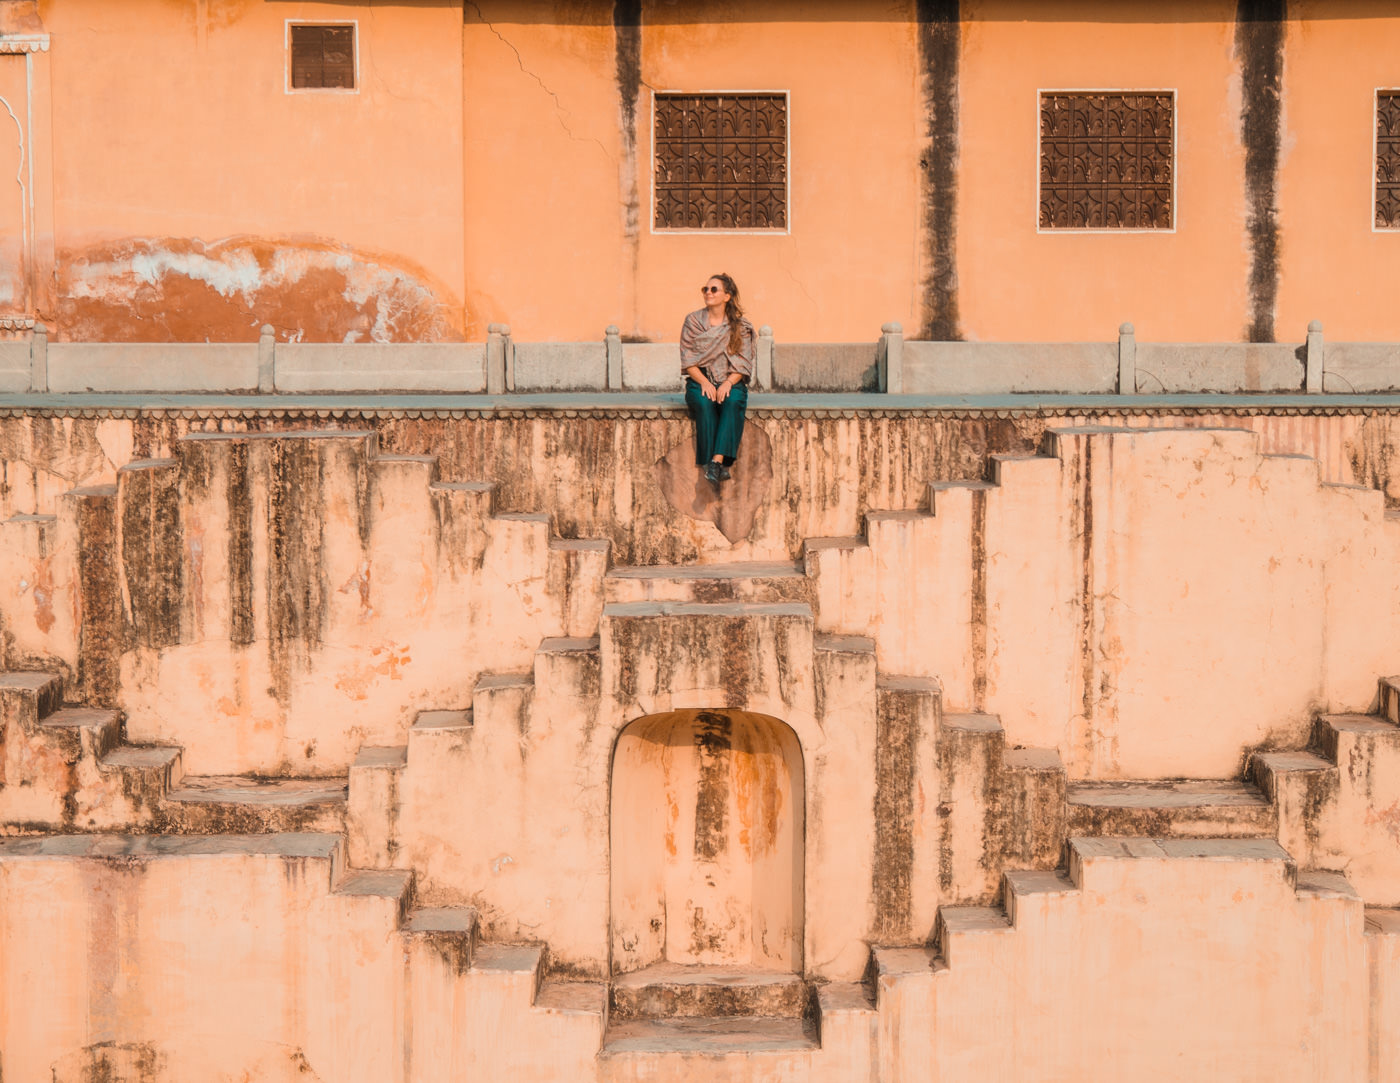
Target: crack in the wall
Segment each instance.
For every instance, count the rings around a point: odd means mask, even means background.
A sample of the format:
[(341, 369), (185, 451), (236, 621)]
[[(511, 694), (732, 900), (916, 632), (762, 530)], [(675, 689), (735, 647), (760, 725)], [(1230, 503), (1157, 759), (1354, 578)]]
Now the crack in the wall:
[(511, 51), (521, 72), (535, 81), (538, 85), (553, 101), (557, 121), (571, 140), (578, 142), (590, 142), (596, 145), (610, 162), (618, 164), (601, 141), (594, 137), (584, 137), (576, 135), (565, 118), (573, 116), (571, 112), (564, 107), (559, 94), (546, 84), (539, 75), (524, 64), (523, 57), (518, 47), (502, 34), (491, 21), (486, 18), (480, 6), (472, 0), (465, 0), (465, 7), (474, 11), (480, 22)]

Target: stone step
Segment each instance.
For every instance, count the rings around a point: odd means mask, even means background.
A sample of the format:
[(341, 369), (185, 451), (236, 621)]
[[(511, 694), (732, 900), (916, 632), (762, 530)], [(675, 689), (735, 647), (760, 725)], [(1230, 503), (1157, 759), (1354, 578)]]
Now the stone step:
[(687, 1056), (778, 1053), (787, 1054), (814, 1051), (820, 1048), (814, 1023), (795, 1018), (726, 1016), (628, 1020), (609, 1024), (600, 1056), (607, 1058), (637, 1057), (644, 1058), (666, 1055)]
[(414, 756), (414, 749), (423, 741), (434, 741), (440, 739), (451, 740), (469, 736), (474, 727), (474, 714), (471, 708), (464, 709), (434, 710), (420, 711), (408, 732), (408, 743), (405, 747), (405, 758)]
[(820, 986), (817, 991), (817, 1013), (819, 1024), (823, 1024), (837, 1013), (856, 1013), (875, 1012), (875, 1003), (873, 993), (870, 987), (863, 982), (832, 982)]
[(724, 564), (625, 566), (611, 568), (604, 579), (604, 603), (657, 601), (710, 603), (735, 601), (769, 603), (810, 600), (810, 585), (803, 565), (793, 562), (742, 562)]
[(230, 856), (254, 855), (298, 859), (325, 859), (334, 865), (340, 860), (342, 837), (334, 834), (297, 832), (292, 833), (201, 835), (50, 835), (0, 840), (0, 859), (23, 858), (112, 858), (135, 857)]
[(32, 700), (35, 712), (33, 721), (37, 721), (59, 709), (63, 703), (64, 685), (62, 677), (56, 674), (45, 672), (11, 671), (0, 673), (0, 695), (13, 694)]
[(1400, 676), (1383, 677), (1378, 681), (1379, 691), (1379, 714), (1393, 723), (1400, 724)]
[(162, 806), (168, 829), (185, 832), (224, 833), (302, 832), (338, 832), (344, 827), (348, 782), (345, 777), (265, 779), (240, 776), (185, 776), (166, 796)]
[(806, 983), (796, 973), (734, 966), (682, 965), (662, 962), (615, 978), (611, 988), (612, 1017), (619, 1020), (741, 1016), (745, 1017), (802, 1016), (808, 1008), (809, 997)]
[(788, 618), (811, 621), (813, 612), (808, 604), (794, 602), (782, 603), (732, 602), (715, 603), (650, 601), (644, 602), (612, 603), (605, 605), (603, 612), (604, 617), (616, 619), (644, 619), (698, 617), (743, 618)]
[(412, 871), (400, 869), (367, 870), (346, 868), (331, 892), (336, 899), (370, 912), (378, 912), (384, 925), (390, 928), (402, 929), (406, 925), (414, 897), (414, 875)]
[(956, 965), (956, 960), (964, 950), (970, 949), (974, 954), (978, 950), (975, 945), (986, 938), (1006, 934), (1013, 928), (1007, 909), (1001, 906), (944, 906), (939, 908), (935, 930), (934, 941), (939, 957), (950, 967)]
[(541, 986), (535, 1000), (535, 1008), (547, 1012), (563, 1014), (575, 1014), (604, 1015), (608, 1008), (608, 986), (601, 982), (579, 982), (547, 980)]
[(545, 958), (545, 950), (542, 946), (483, 942), (478, 944), (472, 962), (472, 973), (490, 980), (500, 987), (511, 1009), (524, 1011), (533, 1007), (540, 987)]
[(99, 708), (77, 707), (63, 707), (40, 718), (40, 731), (63, 743), (74, 761), (82, 753), (99, 760), (118, 747), (121, 742), (122, 714), (118, 711)]
[(1106, 836), (1176, 838), (1241, 838), (1273, 836), (1278, 824), (1274, 805), (1256, 784), (1236, 781), (1173, 780), (1153, 781), (1077, 782), (1066, 786), (1067, 834), (1074, 836), (1102, 837)]
[(1362, 746), (1369, 746), (1378, 741), (1400, 742), (1400, 727), (1381, 715), (1347, 713), (1319, 715), (1315, 721), (1313, 731), (1313, 744), (1320, 755), (1340, 765)]
[(1250, 760), (1250, 775), (1267, 798), (1276, 803), (1281, 786), (1285, 786), (1290, 778), (1308, 779), (1313, 778), (1320, 782), (1322, 776), (1336, 771), (1336, 764), (1312, 751), (1297, 751), (1265, 752), (1255, 753)]
[(123, 744), (110, 751), (100, 762), (101, 768), (119, 771), (134, 777), (136, 787), (141, 792), (162, 797), (182, 780), (182, 748), (170, 746), (140, 746)]
[(347, 869), (335, 889), (336, 894), (344, 896), (376, 897), (395, 900), (405, 907), (405, 923), (407, 919), (407, 905), (412, 893), (414, 877), (412, 871), (399, 869), (373, 870)]
[(407, 915), (402, 925), (402, 931), (409, 947), (417, 945), (432, 949), (455, 975), (466, 974), (472, 967), (479, 940), (479, 915), (475, 908), (467, 906), (453, 907), (426, 907), (413, 909)]

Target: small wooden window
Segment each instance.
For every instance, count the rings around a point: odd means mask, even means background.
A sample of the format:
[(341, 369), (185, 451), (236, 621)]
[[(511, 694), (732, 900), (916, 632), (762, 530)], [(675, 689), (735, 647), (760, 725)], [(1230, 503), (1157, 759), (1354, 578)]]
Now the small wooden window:
[(1174, 220), (1174, 94), (1170, 92), (1052, 92), (1040, 96), (1040, 177), (1039, 222), (1040, 229), (1115, 230), (1171, 230)]
[(1376, 229), (1400, 229), (1400, 91), (1382, 91), (1377, 94), (1376, 117), (1374, 223)]
[(355, 89), (355, 29), (353, 25), (291, 25), (291, 88), (296, 89)]
[(656, 229), (705, 230), (781, 230), (787, 227), (787, 100), (784, 94), (697, 95), (693, 94), (659, 94), (655, 96), (654, 223)]

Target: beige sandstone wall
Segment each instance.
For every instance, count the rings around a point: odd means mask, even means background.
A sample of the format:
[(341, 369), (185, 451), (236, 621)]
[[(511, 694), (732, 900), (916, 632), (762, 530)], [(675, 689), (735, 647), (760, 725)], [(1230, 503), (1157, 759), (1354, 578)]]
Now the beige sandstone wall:
[[(4, 1069), (81, 1075), (103, 1062), (161, 1081), (243, 1071), (272, 1080), (301, 1065), (325, 1079), (576, 1078), (1068, 1078), (1093, 1060), (1105, 1080), (1175, 1062), (1202, 1076), (1240, 1034), (1257, 1074), (1302, 1079), (1384, 1078), (1393, 1069), (1394, 783), (1400, 696), (1391, 680), (1397, 523), (1387, 512), (1388, 417), (1192, 419), (1192, 426), (1077, 424), (1045, 417), (759, 416), (776, 445), (770, 487), (736, 485), (754, 525), (738, 543), (672, 505), (678, 470), (659, 461), (686, 433), (678, 417), (304, 418), (298, 431), (215, 431), (195, 418), (7, 418), (0, 434), (14, 451), (0, 549), (0, 598), (9, 670), (54, 669), (63, 682), (12, 672), (0, 682), (0, 820), (16, 839), (1, 843)], [(819, 986), (811, 1011), (821, 1042), (702, 1056), (607, 1044), (607, 981), (660, 959), (796, 970)], [(296, 812), (277, 796), (256, 816), (226, 794), (200, 816), (183, 803), (213, 776), (267, 774), (349, 789), (340, 811)], [(1180, 778), (1218, 789), (1258, 783), (1190, 820), (1139, 797), (1094, 819), (1085, 784)], [(900, 470), (835, 484), (890, 445)], [(36, 983), (56, 1005), (39, 1027), (23, 990)], [(251, 1007), (220, 1023), (214, 998)]]

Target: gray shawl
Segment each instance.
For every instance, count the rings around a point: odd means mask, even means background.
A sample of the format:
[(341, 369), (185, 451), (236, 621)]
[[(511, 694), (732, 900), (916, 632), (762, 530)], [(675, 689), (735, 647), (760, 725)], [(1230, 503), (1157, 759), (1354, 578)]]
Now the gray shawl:
[(755, 334), (752, 324), (746, 319), (741, 319), (740, 348), (737, 353), (730, 353), (727, 348), (731, 325), (726, 321), (715, 327), (708, 326), (708, 310), (703, 308), (689, 314), (684, 321), (680, 337), (681, 372), (693, 366), (699, 367), (713, 383), (718, 384), (733, 372), (750, 379), (753, 375), (756, 352)]

